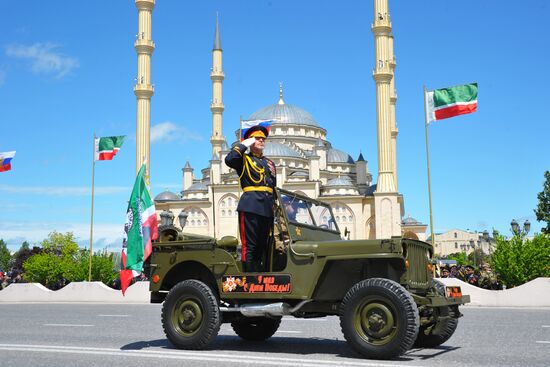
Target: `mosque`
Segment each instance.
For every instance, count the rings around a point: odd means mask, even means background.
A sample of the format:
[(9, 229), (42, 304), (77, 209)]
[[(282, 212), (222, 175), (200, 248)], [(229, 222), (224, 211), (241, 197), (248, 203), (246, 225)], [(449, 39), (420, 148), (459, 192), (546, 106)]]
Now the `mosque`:
[[(248, 116), (247, 120), (268, 119), (273, 121), (264, 152), (277, 165), (277, 182), (279, 187), (329, 203), (344, 239), (359, 239), (389, 238), (393, 236), (403, 236), (425, 240), (426, 225), (410, 217), (403, 218), (404, 198), (397, 190), (397, 177), (395, 103), (397, 99), (394, 86), (395, 58), (393, 54), (393, 38), (389, 16), (387, 0), (374, 0), (375, 15), (372, 29), (375, 39), (377, 63), (373, 73), (377, 91), (378, 157), (378, 182), (374, 183), (367, 161), (361, 154), (355, 159), (347, 152), (334, 146), (327, 138), (328, 133), (307, 110), (285, 102), (281, 84), (278, 99), (275, 103), (259, 109)], [(239, 131), (228, 141), (222, 134), (222, 119), (224, 108), (222, 90), (224, 78), (220, 29), (216, 21), (210, 78), (212, 83), (212, 133), (211, 137), (212, 155), (206, 167), (196, 171), (187, 161), (182, 170), (182, 190), (178, 192), (165, 191), (154, 197), (158, 216), (164, 211), (172, 213), (176, 219), (182, 211), (188, 214), (185, 231), (219, 238), (226, 235), (237, 236), (238, 226), (236, 209), (240, 194), (238, 177), (235, 171), (225, 165), (224, 159), (238, 139)], [(150, 58), (154, 45), (150, 39), (151, 15), (155, 0), (135, 0), (139, 13), (139, 30), (136, 48), (138, 55), (138, 71), (147, 85), (136, 85), (135, 92), (138, 102), (137, 131), (138, 141), (136, 157), (148, 156), (149, 144), (148, 140), (150, 119), (150, 102), (152, 91), (145, 93), (150, 77)], [(149, 48), (137, 46), (148, 41)], [(148, 62), (143, 62), (144, 57), (149, 57)], [(140, 116), (140, 111), (145, 111), (145, 116)]]

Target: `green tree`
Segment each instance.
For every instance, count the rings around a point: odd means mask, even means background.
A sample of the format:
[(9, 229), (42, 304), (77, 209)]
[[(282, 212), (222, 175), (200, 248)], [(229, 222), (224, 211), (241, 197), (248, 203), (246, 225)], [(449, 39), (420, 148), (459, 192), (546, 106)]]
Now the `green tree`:
[(464, 265), (468, 264), (468, 259), (467, 255), (463, 252), (456, 252), (458, 253), (453, 253), (448, 255), (447, 258), (449, 260), (456, 260), (458, 265)]
[(3, 239), (0, 239), (0, 270), (6, 271), (10, 270), (8, 268), (11, 258), (11, 255), (9, 250), (7, 247), (7, 245)]
[(496, 248), (491, 257), (490, 263), (493, 269), (499, 274), (499, 278), (508, 287), (514, 287), (525, 283), (538, 277), (550, 277), (550, 236), (545, 234), (537, 234), (532, 240), (524, 238), (521, 236), (515, 236), (510, 239), (506, 239), (502, 236), (496, 237)]
[[(38, 282), (49, 288), (57, 288), (74, 281), (83, 281), (88, 280), (89, 264), (89, 252), (85, 249), (80, 249), (72, 233), (68, 232), (64, 234), (56, 232), (51, 232), (47, 238), (41, 242), (42, 248), (42, 252), (31, 257), (24, 263), (25, 279), (32, 282)], [(109, 285), (117, 275), (115, 271), (112, 257), (99, 253), (95, 253), (92, 259), (92, 280), (99, 280)]]
[(536, 217), (539, 222), (543, 221), (547, 224), (545, 228), (541, 228), (543, 233), (550, 234), (550, 171), (547, 171), (544, 173), (545, 181), (543, 185), (543, 190), (537, 196), (538, 200), (538, 204), (535, 210)]

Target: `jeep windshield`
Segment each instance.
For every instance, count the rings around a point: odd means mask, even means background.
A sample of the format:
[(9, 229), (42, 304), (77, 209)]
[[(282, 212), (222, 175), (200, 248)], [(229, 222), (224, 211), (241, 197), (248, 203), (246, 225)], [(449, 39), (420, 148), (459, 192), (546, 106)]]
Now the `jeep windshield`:
[(324, 203), (306, 198), (286, 192), (279, 192), (280, 198), (280, 202), (290, 223), (295, 224), (308, 226), (339, 233), (339, 230), (333, 216), (330, 206)]

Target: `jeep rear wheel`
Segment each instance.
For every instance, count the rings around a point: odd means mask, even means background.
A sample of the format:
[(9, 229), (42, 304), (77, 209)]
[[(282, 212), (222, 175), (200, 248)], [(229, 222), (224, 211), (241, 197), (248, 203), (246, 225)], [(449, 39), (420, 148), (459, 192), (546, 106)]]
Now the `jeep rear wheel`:
[[(440, 307), (435, 317), (437, 317), (435, 324), (421, 326), (416, 340), (414, 344), (415, 347), (432, 348), (440, 345), (447, 341), (454, 333), (458, 325), (458, 318), (448, 318), (450, 315), (450, 309), (449, 305), (444, 307)], [(439, 281), (433, 280), (433, 287), (440, 296), (445, 296), (445, 285)]]
[(242, 317), (232, 322), (231, 325), (235, 333), (240, 337), (246, 340), (255, 341), (263, 341), (271, 337), (277, 330), (281, 322), (281, 317)]
[(410, 349), (416, 338), (419, 327), (419, 318), (417, 306), (406, 289), (396, 282), (388, 279), (378, 278), (364, 280), (356, 284), (349, 290), (341, 304), (340, 315), (340, 322), (342, 331), (347, 342), (358, 352), (368, 358), (379, 359), (388, 359), (396, 357)]
[(171, 289), (166, 298), (162, 308), (162, 323), (165, 334), (172, 344), (179, 348), (186, 349), (202, 349), (209, 345), (218, 334), (220, 327), (220, 313), (216, 298), (212, 291), (207, 285), (200, 281), (196, 280), (186, 280), (179, 283)]

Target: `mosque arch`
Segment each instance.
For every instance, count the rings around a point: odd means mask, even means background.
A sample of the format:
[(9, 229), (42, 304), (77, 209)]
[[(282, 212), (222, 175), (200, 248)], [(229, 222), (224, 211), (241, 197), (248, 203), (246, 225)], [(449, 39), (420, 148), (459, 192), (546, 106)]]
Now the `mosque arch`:
[(357, 235), (355, 226), (356, 222), (356, 217), (352, 209), (346, 204), (342, 202), (338, 201), (330, 204), (337, 224), (339, 228), (342, 235), (344, 235), (345, 229), (346, 227), (350, 233), (350, 239), (354, 239)]
[(375, 239), (376, 237), (376, 220), (375, 215), (373, 215), (365, 221), (365, 231), (366, 239)]
[(218, 202), (217, 209), (217, 214), (219, 218), (237, 217), (237, 211), (236, 211), (238, 203), (238, 199), (236, 195), (229, 193), (220, 198)]
[(185, 228), (203, 229), (208, 231), (209, 227), (209, 221), (208, 217), (204, 211), (200, 208), (195, 206), (189, 206), (184, 208), (184, 210), (188, 215), (187, 222)]

